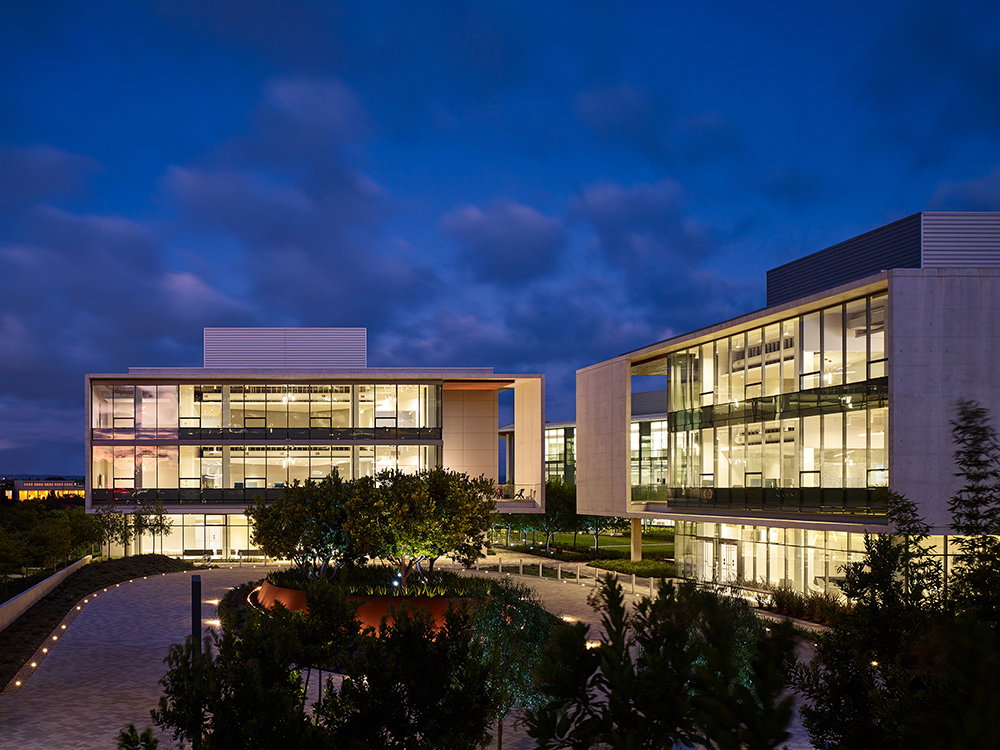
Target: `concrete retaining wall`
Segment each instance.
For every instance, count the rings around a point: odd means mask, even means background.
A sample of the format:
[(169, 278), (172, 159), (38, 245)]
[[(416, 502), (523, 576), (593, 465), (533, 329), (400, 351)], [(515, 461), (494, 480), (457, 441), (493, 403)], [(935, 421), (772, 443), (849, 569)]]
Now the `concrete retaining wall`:
[(72, 573), (90, 562), (92, 556), (88, 555), (31, 588), (0, 606), (0, 631), (5, 628), (33, 605), (49, 593)]

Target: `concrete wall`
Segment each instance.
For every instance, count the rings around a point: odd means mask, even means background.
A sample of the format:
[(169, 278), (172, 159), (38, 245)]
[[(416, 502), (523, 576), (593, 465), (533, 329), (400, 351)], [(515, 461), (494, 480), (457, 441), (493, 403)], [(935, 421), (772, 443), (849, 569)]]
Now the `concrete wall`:
[(627, 359), (619, 358), (577, 371), (576, 413), (577, 417), (576, 448), (577, 452), (577, 495), (578, 511), (583, 514), (624, 516), (629, 508), (631, 496), (630, 475), (630, 400), (631, 392), (630, 367)]
[(89, 564), (92, 556), (88, 555), (53, 575), (0, 606), (0, 630), (4, 629), (32, 606), (52, 591), (71, 574), (84, 565)]
[(544, 461), (545, 457), (544, 440), (544, 378), (517, 380), (514, 386), (514, 417), (515, 421), (514, 444), (514, 482), (518, 488), (527, 487), (534, 491), (534, 496), (538, 509), (544, 509), (544, 489), (545, 482)]
[(453, 390), (445, 389), (443, 393), (442, 411), (443, 463), (444, 468), (467, 473), (471, 477), (482, 475), (497, 481), (498, 475), (498, 402), (496, 390)]
[(890, 447), (889, 486), (917, 502), (926, 520), (940, 533), (945, 532), (950, 522), (947, 502), (961, 484), (955, 474), (950, 420), (955, 418), (958, 399), (976, 400), (991, 411), (993, 427), (1000, 427), (1000, 269), (900, 269), (890, 272), (888, 324), (890, 399), (889, 443)]

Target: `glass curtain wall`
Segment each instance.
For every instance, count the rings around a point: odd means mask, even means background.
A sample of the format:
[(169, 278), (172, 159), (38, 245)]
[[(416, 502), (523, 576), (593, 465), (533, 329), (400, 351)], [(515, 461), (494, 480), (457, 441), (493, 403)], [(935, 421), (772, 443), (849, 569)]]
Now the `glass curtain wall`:
[[(161, 499), (166, 502), (251, 501), (259, 495), (270, 498), (291, 482), (322, 478), (336, 470), (345, 479), (368, 476), (387, 468), (411, 473), (441, 465), (441, 386), (433, 384), (97, 384), (92, 384), (92, 500), (99, 502)], [(276, 437), (289, 443), (272, 444)]]
[[(875, 488), (886, 486), (885, 454), (888, 388), (885, 376), (885, 347), (886, 293), (879, 293), (745, 331), (672, 354), (668, 357), (668, 418), (662, 445), (669, 472), (657, 472), (650, 424), (632, 423), (632, 479), (634, 500), (646, 500), (650, 492), (668, 495), (673, 506), (729, 507), (839, 513), (882, 513)], [(669, 486), (655, 488), (659, 480)]]
[(545, 463), (546, 479), (560, 479), (568, 483), (575, 483), (575, 427), (546, 427), (545, 432)]

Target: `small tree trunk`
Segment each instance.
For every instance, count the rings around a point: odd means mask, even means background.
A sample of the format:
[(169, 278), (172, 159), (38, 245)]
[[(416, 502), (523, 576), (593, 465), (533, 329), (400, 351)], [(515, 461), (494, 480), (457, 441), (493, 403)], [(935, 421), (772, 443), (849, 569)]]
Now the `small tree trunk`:
[(502, 738), (504, 717), (502, 716), (498, 719), (497, 738), (497, 750), (502, 750)]

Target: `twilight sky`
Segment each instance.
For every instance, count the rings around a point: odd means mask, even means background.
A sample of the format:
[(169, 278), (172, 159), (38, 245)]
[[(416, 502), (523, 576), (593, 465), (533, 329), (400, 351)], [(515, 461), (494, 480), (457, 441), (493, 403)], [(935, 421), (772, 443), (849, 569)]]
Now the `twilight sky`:
[(499, 371), (546, 373), (548, 420), (572, 419), (575, 370), (657, 340), (764, 306), (765, 270), (919, 210), (1000, 210), (1000, 5), (994, 2), (529, 2), (325, 2), (302, 0), (11, 1), (0, 14), (0, 473), (83, 473), (83, 374), (146, 366), (200, 366), (204, 326), (366, 326), (371, 366), (493, 366)]

